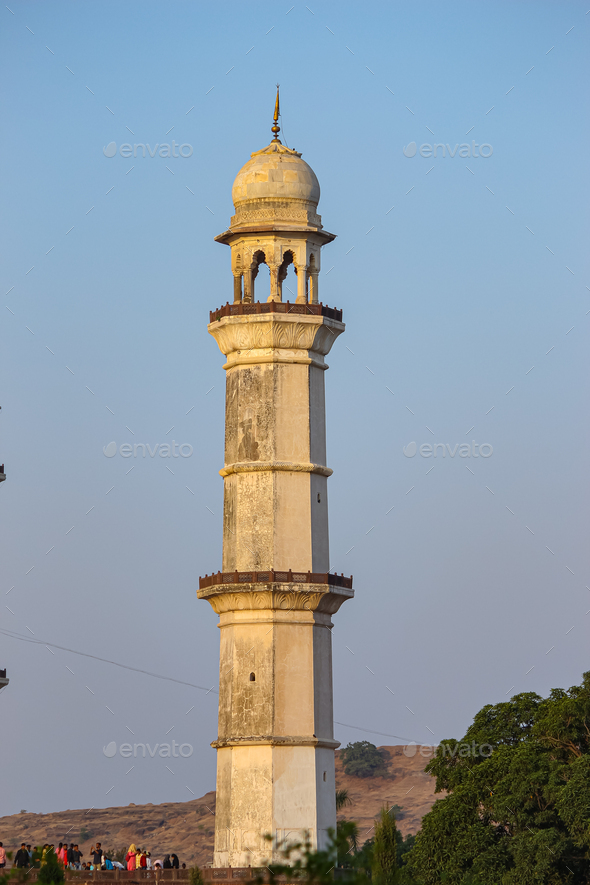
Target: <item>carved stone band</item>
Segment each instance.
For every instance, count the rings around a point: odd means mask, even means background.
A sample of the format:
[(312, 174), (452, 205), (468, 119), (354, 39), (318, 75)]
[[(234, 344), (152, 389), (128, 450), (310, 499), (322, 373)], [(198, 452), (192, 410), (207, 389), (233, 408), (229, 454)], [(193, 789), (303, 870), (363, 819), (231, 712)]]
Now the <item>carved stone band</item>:
[(311, 615), (316, 613), (330, 615), (338, 611), (343, 602), (354, 596), (354, 590), (325, 584), (306, 584), (304, 589), (299, 589), (302, 585), (275, 582), (269, 583), (217, 584), (196, 591), (199, 599), (207, 599), (217, 614), (244, 611), (275, 611), (279, 613), (290, 614), (295, 619), (294, 613), (307, 611)]
[(325, 466), (311, 463), (292, 462), (282, 461), (270, 461), (264, 462), (238, 462), (226, 466), (218, 472), (223, 477), (228, 476), (234, 473), (242, 473), (266, 471), (280, 471), (312, 473), (327, 477), (332, 475), (333, 470)]
[(260, 736), (250, 736), (219, 739), (211, 743), (212, 747), (217, 749), (222, 748), (242, 746), (257, 746), (261, 745), (274, 746), (311, 746), (335, 750), (340, 746), (340, 742), (336, 740), (328, 738), (316, 738), (312, 736), (291, 736), (269, 735), (262, 735)]
[[(323, 359), (328, 354), (336, 337), (344, 331), (344, 324), (326, 316), (270, 313), (239, 316), (230, 316), (224, 317), (209, 324), (208, 329), (217, 342), (221, 352), (229, 359), (226, 368), (240, 362), (249, 362), (253, 351), (264, 351), (269, 361), (273, 359), (273, 351), (278, 351), (286, 361), (310, 360), (325, 365)], [(258, 354), (256, 359), (257, 363), (261, 354)]]

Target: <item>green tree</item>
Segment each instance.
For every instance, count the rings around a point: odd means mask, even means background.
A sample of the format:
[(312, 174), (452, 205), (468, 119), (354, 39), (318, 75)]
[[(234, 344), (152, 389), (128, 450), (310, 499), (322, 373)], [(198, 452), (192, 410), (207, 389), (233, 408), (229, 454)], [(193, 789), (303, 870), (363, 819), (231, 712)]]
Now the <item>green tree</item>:
[(398, 867), (398, 833), (396, 825), (395, 816), (389, 813), (388, 809), (384, 807), (381, 811), (378, 822), (375, 827), (375, 832), (372, 856), (372, 879), (373, 885), (393, 885)]
[(447, 791), (447, 797), (438, 800), (422, 822), (422, 828), (408, 857), (409, 868), (423, 885), (499, 885), (583, 885), (590, 882), (590, 672), (584, 674), (582, 684), (566, 690), (554, 689), (546, 700), (533, 693), (522, 693), (503, 703), (485, 706), (476, 716), (462, 741), (443, 741), (426, 769), (436, 778), (436, 792)]
[(357, 852), (354, 861), (357, 868), (370, 880), (372, 873), (372, 864), (373, 856), (374, 838), (366, 840)]
[(46, 850), (43, 857), (43, 848), (37, 848), (34, 854), (34, 860), (37, 855), (41, 863), (37, 876), (37, 882), (43, 885), (59, 885), (64, 882), (65, 877), (63, 868), (59, 862), (54, 850), (50, 848)]
[[(350, 868), (352, 859), (349, 855), (358, 853), (359, 832), (358, 826), (355, 822), (351, 822), (341, 817), (337, 822), (336, 836), (339, 847), (337, 858), (339, 868), (342, 867)], [(336, 790), (335, 798), (336, 800), (336, 809), (337, 813), (343, 810), (346, 806), (354, 804), (346, 789)]]
[(197, 866), (190, 868), (189, 877), (190, 885), (203, 885), (204, 881), (201, 869)]
[(369, 777), (384, 776), (388, 774), (386, 761), (384, 753), (371, 743), (367, 741), (361, 741), (350, 743), (341, 752), (341, 756), (344, 770), (346, 774), (364, 778)]

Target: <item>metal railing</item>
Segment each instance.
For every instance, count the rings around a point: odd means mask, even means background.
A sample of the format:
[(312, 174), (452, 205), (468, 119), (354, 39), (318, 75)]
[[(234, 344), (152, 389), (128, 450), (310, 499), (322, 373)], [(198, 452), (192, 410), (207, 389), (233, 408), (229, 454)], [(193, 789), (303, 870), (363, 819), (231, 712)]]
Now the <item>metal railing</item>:
[(348, 589), (352, 589), (353, 580), (352, 576), (346, 577), (342, 574), (301, 572), (269, 570), (265, 571), (247, 571), (219, 572), (199, 578), (199, 589), (204, 589), (211, 586), (225, 584), (256, 583), (272, 583), (327, 584)]
[(311, 315), (322, 316), (342, 322), (342, 310), (328, 307), (322, 304), (301, 304), (286, 302), (250, 302), (228, 303), (218, 309), (210, 312), (210, 323), (225, 317), (258, 314), (277, 313), (301, 315)]

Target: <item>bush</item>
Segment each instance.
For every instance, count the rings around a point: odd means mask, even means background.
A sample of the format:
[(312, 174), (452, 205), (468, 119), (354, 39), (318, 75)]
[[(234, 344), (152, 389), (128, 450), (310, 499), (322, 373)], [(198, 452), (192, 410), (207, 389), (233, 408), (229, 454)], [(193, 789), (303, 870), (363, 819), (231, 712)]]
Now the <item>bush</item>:
[(41, 885), (58, 885), (63, 882), (65, 878), (63, 869), (58, 860), (54, 850), (46, 850), (45, 857), (41, 862), (37, 877), (37, 882)]
[(385, 755), (382, 751), (377, 749), (375, 745), (367, 741), (362, 741), (358, 742), (350, 743), (341, 752), (344, 770), (346, 774), (363, 778), (367, 777), (386, 776), (388, 773)]
[(203, 877), (201, 869), (197, 866), (190, 868), (189, 879), (191, 885), (203, 885)]

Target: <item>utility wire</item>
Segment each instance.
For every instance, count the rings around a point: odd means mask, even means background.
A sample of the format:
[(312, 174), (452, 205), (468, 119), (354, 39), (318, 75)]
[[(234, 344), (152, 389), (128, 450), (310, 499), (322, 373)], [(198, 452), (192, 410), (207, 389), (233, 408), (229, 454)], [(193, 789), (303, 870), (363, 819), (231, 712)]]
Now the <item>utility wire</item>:
[(398, 739), (407, 741), (409, 743), (418, 743), (413, 740), (405, 737), (382, 732), (376, 731), (366, 728), (351, 725), (334, 720), (334, 724), (339, 725), (368, 733), (377, 735), (390, 737)]
[[(131, 671), (140, 673), (155, 678), (176, 683), (214, 694), (219, 694), (212, 689), (174, 678), (166, 676), (101, 657), (38, 639), (34, 639), (11, 630), (0, 629), (0, 634), (22, 641), (57, 649), (103, 662)], [(414, 742), (413, 739), (397, 735), (386, 733), (348, 724), (334, 720), (334, 724), (371, 734), (403, 740), (409, 743)]]
[(123, 664), (115, 661), (48, 642), (38, 639), (33, 639), (13, 631), (0, 629), (0, 633), (9, 637), (32, 643), (62, 650), (75, 654), (110, 664), (128, 670), (140, 673), (163, 680), (191, 687), (211, 693), (218, 694), (211, 689), (171, 677), (165, 676), (142, 669)]

